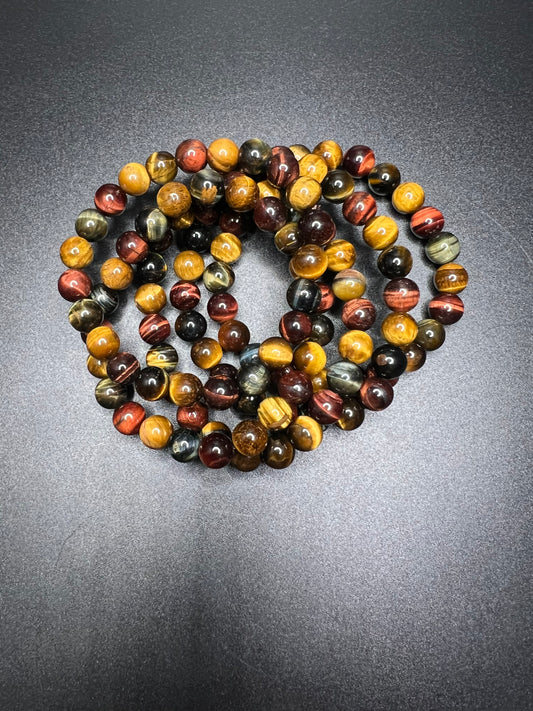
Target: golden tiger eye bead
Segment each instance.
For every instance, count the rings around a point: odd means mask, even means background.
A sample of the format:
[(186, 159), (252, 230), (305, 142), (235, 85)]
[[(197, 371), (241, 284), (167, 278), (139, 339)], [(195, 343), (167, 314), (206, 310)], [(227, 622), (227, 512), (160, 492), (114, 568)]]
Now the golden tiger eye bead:
[(201, 278), (203, 274), (205, 266), (202, 256), (198, 253), (192, 250), (186, 250), (177, 254), (173, 264), (174, 271), (179, 278), (184, 281), (195, 281)]
[(109, 288), (115, 290), (123, 290), (130, 286), (133, 280), (134, 274), (132, 267), (128, 264), (117, 257), (106, 260), (102, 265), (100, 271), (100, 275), (102, 283)]
[(373, 249), (381, 251), (392, 245), (396, 240), (398, 236), (398, 225), (391, 217), (379, 215), (371, 218), (365, 225), (362, 233), (364, 241)]
[(176, 406), (191, 405), (199, 399), (202, 393), (202, 384), (198, 377), (190, 373), (179, 372), (170, 374), (169, 379), (168, 397)]
[(332, 288), (335, 295), (343, 301), (360, 298), (364, 293), (366, 289), (366, 279), (362, 273), (353, 269), (346, 269), (337, 273), (332, 282)]
[(425, 197), (424, 189), (419, 184), (412, 182), (404, 182), (397, 186), (392, 195), (392, 203), (397, 212), (404, 214), (412, 214), (422, 207)]
[(242, 421), (236, 425), (233, 431), (232, 436), (233, 443), (236, 450), (243, 455), (247, 457), (254, 457), (261, 454), (268, 444), (268, 433), (266, 427), (259, 421), (250, 419)]
[(277, 249), (282, 253), (291, 255), (295, 253), (299, 247), (299, 237), (298, 222), (288, 222), (275, 233), (274, 242)]
[(188, 212), (191, 207), (192, 202), (190, 193), (188, 189), (183, 183), (177, 182), (168, 182), (160, 188), (157, 194), (157, 204), (159, 209), (165, 216), (173, 218), (178, 218)]
[(213, 141), (209, 146), (207, 152), (207, 159), (210, 167), (222, 173), (226, 173), (236, 169), (239, 161), (239, 148), (234, 142), (227, 138), (220, 138)]
[(210, 254), (217, 260), (229, 264), (236, 262), (240, 257), (242, 253), (242, 243), (238, 237), (231, 233), (223, 232), (218, 235), (212, 240), (210, 248)]
[(113, 329), (107, 326), (100, 326), (90, 331), (87, 335), (86, 342), (87, 351), (96, 359), (101, 360), (107, 360), (118, 352), (120, 348), (120, 339)]
[(300, 176), (310, 177), (314, 179), (319, 183), (321, 183), (328, 173), (328, 165), (322, 156), (314, 153), (308, 153), (299, 158), (299, 168)]
[(321, 194), (321, 189), (320, 185), (313, 177), (301, 176), (288, 185), (286, 192), (286, 197), (291, 207), (298, 212), (302, 212), (314, 206), (320, 200)]
[(325, 161), (328, 167), (328, 170), (334, 170), (342, 163), (343, 153), (339, 144), (332, 140), (326, 140), (321, 142), (313, 149), (313, 153), (322, 157)]
[(193, 210), (189, 210), (179, 217), (175, 218), (171, 218), (170, 222), (170, 226), (175, 230), (183, 230), (187, 229), (193, 225), (195, 217), (192, 211)]
[(214, 432), (223, 432), (231, 436), (231, 431), (229, 427), (224, 423), (217, 421), (209, 421), (201, 430), (201, 437), (204, 437)]
[(296, 144), (289, 147), (289, 148), (293, 153), (297, 161), (300, 161), (302, 157), (310, 153), (310, 151), (305, 145), (301, 144)]
[(95, 358), (90, 354), (87, 358), (87, 368), (90, 373), (94, 376), (98, 378), (102, 379), (107, 377), (107, 360), (102, 360)]
[(299, 345), (294, 352), (293, 357), (293, 363), (294, 367), (310, 376), (314, 376), (324, 369), (327, 361), (327, 357), (323, 347), (317, 343), (312, 341), (308, 341)]
[(291, 275), (295, 278), (305, 278), (314, 281), (324, 274), (328, 267), (328, 260), (324, 251), (320, 246), (313, 244), (306, 244), (298, 249), (292, 257), (289, 264), (289, 268)]
[(335, 272), (339, 272), (351, 268), (356, 260), (356, 252), (353, 244), (343, 239), (335, 239), (325, 248), (325, 252), (328, 262), (328, 269)]
[(341, 356), (347, 360), (357, 364), (363, 363), (371, 357), (373, 350), (373, 341), (369, 334), (364, 331), (356, 330), (350, 330), (343, 334), (339, 340), (338, 345), (338, 349)]
[(147, 283), (140, 286), (135, 293), (134, 300), (137, 307), (141, 312), (147, 314), (158, 313), (163, 309), (167, 302), (166, 292), (159, 284)]
[(123, 166), (119, 171), (118, 180), (120, 187), (128, 194), (134, 196), (139, 196), (145, 194), (149, 189), (151, 180), (148, 171), (144, 165), (135, 162), (131, 162)]
[(284, 429), (289, 426), (293, 418), (293, 410), (290, 404), (284, 398), (278, 397), (267, 397), (260, 402), (257, 413), (260, 423), (266, 428), (272, 430)]
[(177, 173), (177, 163), (175, 157), (167, 151), (159, 151), (151, 154), (145, 164), (146, 169), (151, 180), (157, 184), (161, 185), (169, 182), (173, 180)]
[(88, 266), (92, 263), (94, 256), (94, 251), (92, 246), (84, 237), (74, 236), (65, 240), (60, 247), (60, 256), (61, 260), (68, 268), (81, 269)]
[(327, 370), (328, 369), (324, 368), (312, 376), (311, 380), (313, 389), (313, 392), (318, 392), (321, 390), (328, 388), (327, 374)]
[(248, 175), (238, 174), (231, 179), (225, 189), (225, 199), (228, 206), (232, 209), (238, 212), (244, 212), (252, 210), (259, 197), (259, 190), (256, 181)]
[(264, 180), (257, 183), (258, 191), (258, 195), (259, 199), (266, 197), (275, 197), (279, 199), (281, 198), (281, 191), (268, 180)]
[(223, 351), (218, 341), (208, 337), (206, 337), (197, 341), (191, 348), (191, 359), (196, 366), (205, 370), (212, 368), (220, 362), (223, 356)]
[(436, 271), (434, 277), (434, 284), (437, 290), (441, 292), (454, 294), (463, 291), (466, 287), (468, 283), (468, 274), (465, 268), (458, 263), (450, 262), (439, 267)]
[(279, 368), (288, 365), (292, 362), (293, 352), (289, 343), (283, 339), (278, 337), (273, 337), (267, 339), (261, 343), (258, 352), (258, 356), (262, 363), (268, 367), (273, 368)]
[(166, 447), (173, 432), (173, 428), (169, 419), (163, 416), (155, 415), (146, 418), (142, 423), (139, 430), (139, 436), (144, 445), (152, 449), (162, 449)]
[(394, 345), (401, 346), (407, 345), (414, 341), (418, 333), (418, 327), (416, 322), (413, 317), (406, 313), (398, 312), (394, 312), (387, 315), (383, 321), (381, 328), (381, 332), (386, 341)]
[(294, 447), (300, 451), (311, 451), (317, 448), (322, 441), (323, 433), (322, 429), (318, 422), (312, 418), (308, 416), (301, 415), (289, 426), (289, 438)]

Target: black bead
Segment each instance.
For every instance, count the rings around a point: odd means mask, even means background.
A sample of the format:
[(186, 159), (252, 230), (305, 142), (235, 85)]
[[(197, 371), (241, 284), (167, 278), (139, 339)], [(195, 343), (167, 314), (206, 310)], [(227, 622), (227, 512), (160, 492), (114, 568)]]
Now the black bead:
[(298, 278), (289, 285), (287, 292), (287, 301), (291, 308), (297, 310), (309, 313), (316, 311), (320, 303), (322, 296), (320, 288), (315, 282), (304, 278)]
[(401, 349), (393, 345), (385, 344), (375, 349), (371, 358), (371, 365), (377, 376), (388, 379), (393, 379), (399, 377), (405, 370), (407, 366), (407, 358)]
[(145, 260), (137, 265), (137, 277), (140, 283), (160, 283), (165, 277), (168, 267), (163, 257), (159, 254), (154, 252), (150, 252)]
[(333, 339), (335, 331), (334, 325), (330, 318), (323, 314), (318, 314), (312, 317), (312, 331), (309, 340), (317, 343), (322, 346), (327, 345)]
[(184, 312), (177, 317), (175, 324), (175, 329), (178, 336), (182, 339), (188, 342), (192, 342), (201, 338), (205, 335), (207, 328), (207, 324), (206, 320), (202, 314), (193, 310), (192, 311)]
[(213, 233), (209, 226), (205, 225), (195, 225), (184, 231), (184, 233), (178, 237), (180, 246), (184, 250), (192, 250), (201, 253), (208, 252), (213, 238)]

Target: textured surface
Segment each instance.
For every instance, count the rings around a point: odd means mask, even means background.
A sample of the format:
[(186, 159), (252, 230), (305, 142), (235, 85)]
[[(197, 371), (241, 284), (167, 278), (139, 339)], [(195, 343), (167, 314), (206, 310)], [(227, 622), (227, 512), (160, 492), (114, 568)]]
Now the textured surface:
[[(0, 707), (7, 709), (364, 709), (525, 709), (531, 706), (527, 677), (531, 629), (527, 610), (530, 513), (531, 255), (529, 40), (530, 11), (526, 2), (309, 2), (304, 3), (110, 2), (3, 3), (1, 135), (2, 319), (3, 420), (0, 456), (2, 471), (0, 555), (1, 612)], [(314, 145), (324, 138), (373, 146), (378, 160), (398, 164), (404, 180), (417, 180), (463, 243), (460, 260), (470, 271), (465, 317), (448, 331), (445, 347), (429, 355), (424, 369), (402, 380), (389, 411), (369, 414), (357, 432), (328, 431), (318, 451), (298, 454), (289, 471), (209, 472), (176, 461), (114, 431), (110, 413), (97, 406), (81, 340), (65, 320), (68, 306), (57, 296), (58, 249), (99, 184), (116, 181), (119, 168), (195, 135), (208, 143), (220, 134), (239, 142), (256, 135), (271, 143)], [(240, 319), (253, 326), (252, 341), (276, 334), (288, 277), (285, 257), (257, 236), (236, 269)], [(125, 349), (143, 353), (136, 329), (140, 316), (131, 310), (118, 319)], [(361, 243), (356, 267), (368, 270), (375, 257)], [(427, 300), (428, 269), (411, 272)], [(189, 355), (178, 341), (180, 359)]]

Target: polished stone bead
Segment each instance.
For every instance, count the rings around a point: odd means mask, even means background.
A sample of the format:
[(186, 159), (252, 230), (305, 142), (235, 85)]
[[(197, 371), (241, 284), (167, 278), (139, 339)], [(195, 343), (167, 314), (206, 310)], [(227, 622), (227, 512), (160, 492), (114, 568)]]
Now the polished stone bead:
[(377, 205), (375, 200), (368, 192), (362, 191), (352, 192), (343, 203), (342, 211), (344, 218), (350, 223), (357, 226), (364, 225), (377, 214)]
[(360, 401), (354, 398), (346, 398), (343, 403), (343, 410), (340, 418), (335, 424), (341, 429), (347, 431), (351, 431), (359, 427), (363, 423), (364, 419), (365, 410)]
[(197, 139), (186, 139), (179, 144), (175, 153), (175, 158), (178, 166), (183, 172), (190, 173), (196, 173), (204, 168), (207, 163), (207, 149), (203, 142)]
[(149, 190), (151, 179), (145, 166), (139, 163), (131, 162), (123, 166), (120, 170), (118, 176), (119, 185), (125, 193), (134, 196), (139, 196), (144, 194)]
[(427, 241), (425, 245), (425, 253), (428, 259), (435, 264), (442, 265), (452, 262), (457, 258), (460, 252), (460, 246), (458, 238), (453, 234), (449, 232), (441, 232)]
[(356, 364), (347, 360), (343, 360), (332, 364), (327, 370), (327, 383), (329, 388), (338, 394), (342, 397), (353, 397), (358, 393), (364, 380), (364, 374), (360, 367)]
[(260, 402), (257, 413), (259, 420), (263, 426), (270, 430), (276, 430), (288, 428), (294, 417), (293, 407), (288, 401), (281, 397), (267, 397)]
[(191, 196), (203, 206), (211, 206), (216, 204), (223, 198), (225, 190), (223, 176), (219, 173), (209, 168), (205, 168), (194, 175), (191, 179), (189, 188)]
[(261, 463), (261, 455), (248, 456), (244, 455), (237, 451), (235, 451), (230, 462), (231, 466), (239, 471), (244, 472), (249, 472), (255, 470)]
[(245, 347), (239, 355), (239, 361), (241, 366), (245, 366), (254, 363), (260, 363), (259, 354), (259, 349), (261, 344), (257, 343), (252, 343)]
[(352, 243), (344, 239), (335, 239), (324, 249), (328, 260), (328, 268), (330, 271), (337, 272), (351, 268), (354, 264), (356, 260), (356, 253), (355, 248)]
[(107, 376), (115, 382), (126, 384), (131, 383), (135, 380), (140, 370), (140, 365), (138, 360), (133, 354), (125, 352), (119, 352), (110, 358), (107, 363)]
[(103, 284), (110, 289), (117, 291), (122, 291), (129, 287), (133, 280), (134, 272), (130, 264), (116, 257), (105, 260), (100, 269), (100, 277)]
[(343, 303), (342, 314), (342, 321), (347, 328), (354, 330), (360, 330), (365, 331), (371, 328), (376, 319), (376, 312), (375, 307), (371, 301), (367, 299), (352, 299)]
[(322, 297), (322, 293), (319, 285), (308, 279), (300, 278), (294, 280), (288, 287), (286, 295), (288, 304), (292, 309), (302, 311), (308, 313), (312, 313), (318, 310)]
[(299, 165), (299, 172), (301, 177), (305, 176), (315, 179), (318, 183), (322, 183), (328, 172), (328, 166), (323, 157), (312, 153), (307, 153), (298, 159)]
[(289, 264), (289, 268), (291, 275), (295, 278), (305, 278), (313, 281), (321, 277), (327, 269), (328, 265), (328, 260), (323, 248), (315, 244), (306, 244), (298, 248), (292, 257)]
[(229, 427), (225, 424), (219, 421), (209, 421), (202, 429), (200, 435), (202, 438), (213, 432), (220, 432), (226, 434), (231, 440), (231, 431)]
[(302, 157), (310, 153), (310, 149), (305, 146), (306, 145), (300, 144), (294, 144), (289, 147), (292, 152), (297, 160), (300, 161)]
[(428, 306), (429, 313), (432, 318), (445, 325), (449, 325), (455, 323), (460, 320), (464, 312), (464, 305), (462, 299), (455, 294), (438, 293), (431, 301)]
[(210, 376), (204, 385), (204, 396), (207, 403), (210, 407), (219, 410), (227, 409), (235, 405), (239, 398), (239, 386), (234, 380), (226, 378)]
[(325, 161), (330, 171), (334, 170), (339, 167), (342, 161), (343, 155), (342, 149), (339, 144), (332, 140), (328, 139), (321, 142), (314, 147), (313, 153), (322, 157)]
[(159, 254), (155, 252), (150, 252), (144, 261), (137, 265), (137, 278), (142, 283), (159, 283), (164, 280), (168, 268), (164, 258)]
[(149, 156), (145, 163), (146, 168), (151, 180), (157, 184), (162, 185), (168, 183), (173, 180), (177, 173), (177, 163), (175, 157), (170, 153), (166, 151), (156, 151)]
[(317, 310), (318, 313), (322, 313), (330, 310), (333, 306), (335, 302), (335, 295), (330, 285), (326, 283), (321, 282), (317, 283), (321, 293), (321, 298)]
[(109, 183), (101, 186), (96, 191), (94, 199), (95, 206), (104, 216), (116, 216), (122, 214), (126, 208), (127, 200), (127, 195), (119, 185)]
[(229, 464), (234, 454), (234, 447), (231, 438), (224, 433), (219, 431), (215, 431), (201, 438), (198, 452), (200, 460), (207, 467), (213, 469), (221, 468)]
[(244, 237), (254, 229), (253, 222), (249, 213), (240, 213), (230, 209), (226, 209), (220, 214), (218, 223), (221, 230), (225, 232), (229, 232), (240, 238)]
[(293, 356), (292, 346), (285, 339), (276, 337), (271, 337), (262, 342), (259, 348), (258, 353), (260, 361), (269, 368), (280, 368), (291, 363)]
[(94, 251), (92, 246), (89, 241), (82, 237), (78, 236), (74, 236), (65, 240), (60, 247), (60, 256), (61, 260), (68, 268), (81, 269), (88, 266), (92, 263), (94, 256)]
[(177, 318), (175, 324), (175, 330), (177, 335), (183, 340), (189, 342), (194, 342), (201, 338), (205, 335), (207, 328), (207, 323), (205, 317), (197, 311), (191, 310), (180, 314)]
[(282, 374), (277, 380), (277, 386), (279, 395), (290, 403), (297, 406), (307, 402), (313, 393), (313, 389), (311, 379), (307, 374), (301, 371), (291, 368)]
[(309, 339), (310, 340), (315, 342), (322, 346), (324, 346), (331, 342), (334, 336), (335, 328), (331, 319), (324, 314), (317, 314), (312, 317), (312, 327)]
[(108, 224), (106, 218), (101, 213), (94, 209), (90, 208), (80, 212), (75, 223), (75, 229), (77, 234), (81, 237), (92, 243), (102, 240), (107, 235), (108, 229)]
[(339, 340), (338, 345), (339, 352), (342, 357), (356, 364), (360, 364), (368, 360), (371, 356), (373, 348), (373, 340), (367, 332), (358, 330), (351, 330), (344, 333)]
[(84, 272), (80, 270), (68, 269), (59, 276), (58, 283), (58, 290), (61, 296), (67, 301), (74, 302), (89, 297), (93, 286), (90, 277)]
[(161, 343), (153, 346), (147, 351), (145, 359), (147, 366), (154, 366), (162, 369), (169, 373), (175, 370), (179, 361), (179, 357), (175, 348), (171, 345), (167, 343)]
[(182, 182), (168, 182), (159, 189), (156, 199), (159, 210), (168, 217), (173, 218), (179, 218), (191, 208), (191, 195), (187, 187)]
[(151, 345), (157, 344), (167, 340), (171, 333), (171, 329), (169, 321), (158, 313), (145, 316), (140, 323), (138, 331), (142, 340)]
[(301, 451), (311, 451), (317, 448), (321, 444), (323, 433), (322, 428), (318, 422), (309, 416), (302, 415), (297, 417), (289, 427), (289, 437), (291, 442), (295, 448)]
[(148, 244), (136, 231), (126, 231), (117, 239), (115, 248), (118, 256), (125, 262), (129, 264), (135, 264), (144, 260), (148, 254), (149, 250)]
[(441, 211), (431, 206), (426, 206), (414, 212), (411, 217), (410, 222), (410, 227), (413, 234), (422, 239), (428, 239), (440, 233), (444, 226), (444, 217)]
[(305, 176), (300, 176), (287, 187), (286, 194), (286, 199), (288, 203), (296, 213), (301, 213), (311, 208), (317, 204), (321, 198), (322, 192), (320, 184), (313, 178)]
[(120, 339), (113, 329), (108, 326), (103, 325), (92, 329), (87, 335), (86, 340), (86, 345), (89, 352), (94, 358), (101, 360), (107, 360), (120, 350)]
[(305, 212), (298, 221), (298, 240), (301, 246), (312, 244), (320, 246), (328, 245), (334, 238), (336, 234), (336, 226), (334, 221), (330, 215), (325, 211), (320, 209)]
[(272, 232), (276, 232), (287, 223), (287, 209), (280, 199), (276, 197), (264, 197), (257, 200), (254, 208), (253, 217), (255, 224), (260, 230)]
[(73, 303), (68, 314), (69, 321), (73, 328), (82, 333), (88, 333), (93, 329), (101, 325), (104, 319), (104, 312), (100, 305), (95, 301), (91, 299), (82, 299)]
[(431, 318), (419, 321), (417, 325), (418, 327), (418, 332), (416, 338), (416, 342), (423, 347), (425, 351), (432, 351), (437, 349), (443, 345), (446, 335), (444, 327), (440, 322)]
[(238, 377), (238, 383), (242, 393), (249, 395), (257, 395), (265, 393), (269, 387), (271, 382), (269, 369), (261, 363), (251, 363), (241, 367)]
[(117, 408), (113, 414), (113, 425), (121, 434), (128, 435), (133, 435), (138, 434), (140, 427), (146, 416), (145, 410), (139, 403), (128, 401)]
[(195, 403), (178, 407), (176, 417), (178, 423), (181, 428), (192, 430), (199, 433), (209, 420), (209, 411), (206, 405), (200, 402), (195, 402)]
[(235, 408), (238, 413), (248, 417), (253, 417), (257, 416), (257, 412), (259, 405), (263, 398), (263, 394), (258, 394), (254, 395), (241, 395), (235, 405)]
[(391, 198), (393, 207), (401, 214), (411, 214), (419, 210), (424, 203), (425, 195), (423, 188), (419, 184), (412, 182), (405, 182), (396, 187)]
[(406, 370), (407, 364), (407, 359), (404, 353), (399, 347), (389, 344), (384, 344), (375, 349), (371, 358), (371, 367), (376, 376), (388, 379), (393, 379), (397, 378)]
[(416, 322), (410, 314), (399, 312), (394, 312), (387, 315), (383, 321), (381, 327), (381, 332), (386, 341), (394, 345), (400, 346), (407, 345), (416, 339), (418, 328)]
[(201, 225), (193, 225), (181, 233), (178, 239), (178, 243), (181, 250), (189, 250), (198, 253), (204, 253), (209, 251), (213, 237), (212, 228), (208, 226), (200, 224)]
[(287, 341), (292, 344), (298, 344), (310, 337), (312, 332), (313, 323), (310, 316), (302, 311), (293, 310), (283, 315), (279, 324), (279, 331), (281, 336)]
[(198, 253), (192, 250), (186, 250), (177, 254), (174, 260), (173, 265), (174, 272), (180, 280), (191, 282), (198, 281), (202, 276), (205, 268), (203, 257)]
[(405, 277), (409, 274), (412, 268), (413, 262), (412, 254), (406, 247), (399, 245), (393, 245), (383, 250), (378, 258), (377, 264), (378, 268), (383, 275), (390, 279)]
[(239, 148), (233, 141), (228, 138), (217, 138), (209, 146), (207, 152), (207, 159), (211, 168), (222, 173), (227, 173), (236, 169), (239, 161)]
[(336, 274), (333, 280), (332, 287), (335, 296), (343, 301), (347, 301), (360, 298), (364, 293), (366, 289), (366, 280), (363, 274), (357, 270), (353, 269), (348, 269), (340, 271)]
[(203, 282), (207, 290), (213, 293), (222, 293), (228, 291), (233, 285), (235, 278), (234, 272), (230, 266), (222, 262), (214, 261), (205, 268), (203, 275)]
[(324, 389), (313, 394), (307, 404), (307, 411), (309, 415), (319, 423), (324, 425), (333, 424), (342, 416), (343, 400), (341, 396), (329, 389)]
[(105, 315), (111, 314), (116, 311), (120, 304), (120, 298), (117, 292), (110, 289), (104, 284), (95, 284), (92, 289), (90, 296), (90, 298), (103, 308)]
[(260, 455), (266, 447), (268, 442), (268, 434), (267, 430), (258, 420), (248, 419), (240, 422), (235, 427), (232, 434), (232, 439), (235, 449), (242, 454), (249, 457)]
[(464, 290), (468, 283), (468, 275), (466, 269), (459, 264), (452, 262), (438, 267), (434, 276), (434, 284), (437, 291), (455, 294)]
[(137, 290), (134, 297), (135, 303), (140, 312), (148, 314), (160, 312), (167, 303), (166, 292), (159, 284), (147, 283), (141, 285)]
[(210, 369), (210, 376), (223, 378), (232, 380), (236, 382), (238, 381), (239, 372), (235, 366), (229, 363), (219, 363)]
[(265, 172), (268, 161), (271, 155), (271, 148), (262, 140), (255, 137), (244, 142), (239, 149), (239, 166), (242, 171), (251, 176), (257, 176)]
[(344, 155), (342, 164), (344, 169), (348, 171), (354, 178), (362, 178), (368, 175), (368, 174), (375, 164), (375, 156), (373, 151), (368, 147), (364, 145), (357, 145), (348, 149)]
[(390, 163), (381, 163), (376, 165), (367, 173), (367, 178), (369, 187), (376, 195), (383, 196), (390, 196), (400, 183), (401, 179), (400, 172), (397, 167)]
[(275, 432), (270, 434), (267, 445), (263, 453), (263, 458), (266, 464), (272, 468), (278, 470), (287, 468), (294, 461), (294, 448), (288, 436), (280, 432)]
[(169, 293), (169, 300), (173, 307), (181, 311), (189, 311), (195, 308), (200, 303), (201, 297), (200, 291), (197, 285), (191, 282), (179, 281), (172, 286)]
[(394, 395), (393, 387), (386, 379), (378, 377), (367, 377), (363, 383), (360, 390), (360, 398), (363, 405), (369, 410), (378, 411), (382, 410), (389, 406), (392, 402)]
[(290, 149), (284, 146), (276, 146), (271, 149), (271, 154), (266, 164), (266, 171), (267, 179), (275, 186), (279, 188), (285, 188), (299, 176), (299, 167), (298, 162)]
[(191, 346), (191, 361), (198, 367), (207, 370), (217, 365), (221, 360), (223, 356), (222, 346), (215, 339), (203, 337)]
[(144, 445), (152, 449), (162, 449), (167, 446), (173, 433), (173, 428), (169, 419), (163, 416), (155, 415), (145, 419), (141, 425), (139, 432), (139, 436)]
[(236, 320), (230, 320), (221, 324), (218, 333), (218, 340), (223, 349), (228, 352), (239, 353), (248, 345), (250, 338), (250, 333), (248, 327), (243, 322)]
[(171, 373), (169, 380), (168, 396), (173, 403), (178, 406), (191, 405), (201, 397), (203, 390), (202, 384), (198, 377), (191, 373), (177, 372), (179, 373)]
[(191, 209), (194, 219), (197, 223), (208, 226), (215, 226), (219, 222), (222, 207), (220, 203), (217, 203), (213, 205), (203, 205), (197, 200), (193, 198)]
[(95, 377), (101, 379), (107, 377), (107, 361), (97, 359), (90, 355), (88, 355), (86, 362), (88, 371)]
[(299, 345), (294, 352), (293, 357), (293, 363), (294, 367), (306, 373), (310, 376), (314, 376), (324, 368), (326, 364), (327, 358), (326, 354), (322, 346), (312, 341), (308, 341)]
[(167, 372), (163, 368), (152, 366), (148, 366), (136, 372), (135, 381), (135, 388), (138, 395), (143, 399), (149, 401), (155, 401), (164, 397), (167, 393), (169, 386), (169, 377)]
[(104, 378), (97, 383), (95, 390), (95, 396), (98, 403), (101, 407), (108, 409), (116, 409), (131, 399), (133, 393), (130, 385), (117, 383), (108, 378)]
[(334, 203), (340, 203), (346, 201), (353, 194), (355, 187), (355, 183), (353, 178), (346, 170), (340, 169), (336, 169), (328, 172), (321, 184), (322, 190), (322, 194), (325, 200)]
[(415, 342), (409, 344), (404, 346), (400, 346), (400, 348), (405, 355), (407, 360), (406, 372), (413, 372), (421, 368), (424, 364), (426, 360), (426, 352), (422, 346)]
[(135, 219), (135, 231), (150, 244), (162, 242), (169, 229), (169, 223), (167, 218), (158, 208), (145, 208), (138, 213)]
[(420, 292), (418, 287), (415, 282), (408, 278), (397, 278), (388, 282), (383, 292), (383, 298), (385, 303), (392, 311), (401, 312), (407, 312), (411, 310), (418, 304), (420, 297)]
[(240, 259), (242, 252), (242, 244), (239, 238), (231, 233), (219, 233), (212, 241), (210, 247), (210, 252), (214, 259), (227, 264), (232, 264)]
[(200, 442), (200, 438), (198, 434), (190, 429), (178, 428), (173, 433), (169, 441), (170, 455), (177, 461), (183, 463), (192, 461), (198, 459), (198, 453)]
[(394, 244), (398, 236), (399, 229), (396, 221), (389, 217), (384, 215), (379, 215), (369, 219), (364, 226), (362, 235), (365, 242), (373, 249), (379, 251), (387, 248)]

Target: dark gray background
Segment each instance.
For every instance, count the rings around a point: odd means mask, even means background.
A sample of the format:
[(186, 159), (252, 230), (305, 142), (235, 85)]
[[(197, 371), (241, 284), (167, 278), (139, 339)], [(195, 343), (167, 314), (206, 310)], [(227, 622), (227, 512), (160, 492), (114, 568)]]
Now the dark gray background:
[[(527, 677), (531, 630), (528, 603), (531, 399), (531, 178), (530, 11), (526, 2), (386, 2), (211, 3), (191, 2), (2, 2), (1, 66), (2, 275), (1, 606), (1, 709), (531, 709)], [(114, 432), (109, 413), (97, 407), (81, 341), (66, 320), (67, 305), (56, 295), (60, 243), (73, 233), (73, 220), (101, 183), (115, 180), (120, 166), (194, 135), (208, 142), (224, 134), (240, 143), (255, 134), (272, 144), (337, 139), (344, 148), (363, 142), (426, 188), (427, 202), (439, 206), (464, 247), (460, 258), (470, 273), (465, 316), (421, 371), (402, 380), (390, 410), (371, 416), (356, 433), (328, 429), (321, 447), (281, 473), (263, 469), (249, 475), (187, 467)], [(275, 333), (288, 280), (284, 259), (258, 234), (238, 267), (235, 293), (256, 341)], [(129, 311), (120, 321), (120, 334), (132, 333), (139, 317)], [(422, 262), (415, 274), (425, 288), (430, 272)], [(125, 334), (125, 344), (142, 354), (140, 340)], [(370, 255), (361, 246), (360, 265), (370, 268)], [(421, 253), (402, 225), (402, 240)]]

